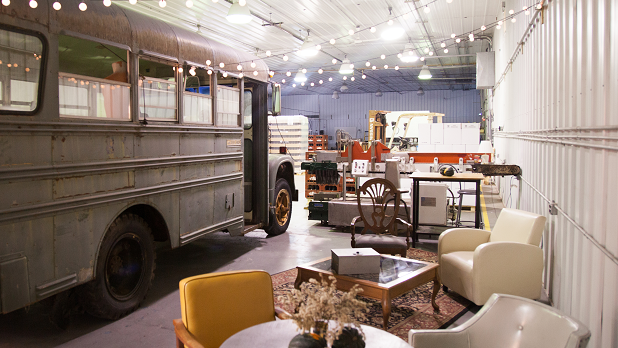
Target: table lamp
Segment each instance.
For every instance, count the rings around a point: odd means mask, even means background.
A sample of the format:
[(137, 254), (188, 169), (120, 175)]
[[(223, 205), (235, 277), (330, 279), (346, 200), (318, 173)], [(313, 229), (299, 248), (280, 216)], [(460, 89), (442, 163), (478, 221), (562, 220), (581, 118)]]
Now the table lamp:
[(485, 140), (486, 141), (481, 141), (479, 146), (478, 153), (482, 153), (481, 159), (481, 163), (486, 163), (490, 162), (491, 156), (493, 152), (493, 147), (492, 149), (491, 141)]

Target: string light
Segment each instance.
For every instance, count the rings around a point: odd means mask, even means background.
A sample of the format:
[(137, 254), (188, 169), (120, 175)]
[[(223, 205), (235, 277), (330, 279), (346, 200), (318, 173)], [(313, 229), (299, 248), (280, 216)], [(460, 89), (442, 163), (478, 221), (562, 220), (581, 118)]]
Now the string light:
[(307, 69), (305, 68), (304, 67), (301, 71), (304, 73), (307, 73)]
[(337, 59), (333, 58), (331, 62), (333, 63), (331, 64), (336, 64), (337, 63)]
[(383, 53), (380, 57), (381, 59), (385, 59), (386, 57)]
[(351, 81), (355, 81), (355, 77), (351, 77), (350, 79)]
[(516, 18), (514, 16), (511, 20), (512, 23), (515, 23), (516, 22)]
[(343, 76), (343, 80), (347, 80), (347, 76)]
[(107, 7), (111, 6), (111, 0), (103, 0), (103, 5)]
[(79, 8), (82, 12), (87, 10), (87, 4), (83, 2), (81, 2), (78, 7), (79, 7)]
[(34, 9), (35, 8), (37, 8), (38, 4), (36, 0), (30, 0), (29, 2), (29, 6)]
[(206, 60), (206, 65), (209, 66), (210, 66), (211, 62), (210, 60)]
[(207, 71), (208, 75), (212, 75), (213, 71), (209, 69)]
[(301, 86), (304, 86), (305, 84), (305, 82), (301, 82)]
[(223, 72), (222, 76), (225, 78), (229, 75), (228, 74), (227, 72)]
[(455, 38), (456, 36), (455, 32), (454, 34), (453, 32), (451, 35), (451, 38)]
[(323, 73), (323, 69), (319, 68), (321, 69), (318, 69), (318, 73), (321, 74)]
[(10, 0), (2, 0), (2, 5), (5, 6), (9, 6), (10, 4)]
[(448, 48), (445, 48), (444, 51), (445, 54), (449, 52)]
[(238, 74), (238, 78), (241, 79), (245, 76), (244, 75), (242, 72)]
[(333, 78), (331, 77), (330, 76), (328, 80), (330, 81), (328, 82), (331, 82), (333, 81)]
[(509, 14), (512, 15), (514, 14), (514, 10), (510, 9), (512, 10), (509, 10)]
[(281, 83), (285, 83), (287, 81), (284, 79), (282, 79)]
[(159, 2), (159, 6), (162, 8), (166, 7), (166, 0), (160, 0)]
[(243, 68), (241, 64), (238, 64), (237, 66), (237, 70), (241, 71)]
[(481, 30), (484, 31), (487, 29), (485, 25), (483, 25), (482, 27), (481, 25)]
[(225, 66), (225, 65), (222, 61), (219, 65), (220, 68), (224, 68)]
[(442, 48), (446, 47), (446, 43), (442, 42), (441, 45)]
[(323, 80), (319, 80), (319, 84), (323, 84)]
[(312, 83), (311, 81), (310, 86), (313, 87), (314, 85), (313, 81)]
[(394, 68), (395, 70), (399, 70), (399, 66), (395, 66)]
[(365, 64), (366, 67), (369, 67), (371, 65), (369, 61), (368, 60)]
[(362, 79), (366, 79), (366, 75), (364, 74), (360, 77), (362, 77)]
[(281, 58), (285, 61), (288, 61), (289, 57), (286, 55), (285, 55)]
[(272, 53), (270, 52), (272, 51), (267, 50), (265, 53), (267, 57), (270, 57)]
[(274, 71), (270, 71), (269, 74), (270, 77), (272, 77), (276, 74), (275, 73)]
[(335, 39), (330, 39), (329, 43), (332, 45), (335, 45), (336, 41)]
[(457, 42), (455, 43), (460, 43), (461, 41), (460, 37), (459, 39), (458, 37), (455, 41)]
[(375, 33), (377, 29), (375, 28), (377, 27), (371, 27), (370, 30), (371, 33)]
[(349, 35), (353, 35), (354, 34), (354, 30), (352, 29), (351, 28), (348, 32)]
[(291, 76), (291, 72), (289, 71), (287, 71), (286, 74), (286, 76), (290, 77)]
[(400, 60), (402, 57), (402, 53), (398, 53), (397, 56)]
[(137, 2), (137, 0), (129, 0), (129, 3), (133, 5), (135, 5)]
[(425, 61), (425, 57), (421, 57), (420, 59), (421, 61)]
[(193, 7), (193, 1), (191, 0), (187, 0), (186, 2), (186, 6), (189, 8)]
[(258, 74), (258, 71), (254, 71), (253, 74), (255, 76), (259, 75)]
[(372, 65), (372, 70), (376, 70), (377, 67), (374, 65), (373, 67)]
[(52, 6), (54, 10), (58, 11), (59, 10), (60, 10), (62, 6), (60, 2), (56, 1), (57, 2), (54, 2)]
[(255, 68), (256, 67), (256, 63), (252, 61), (250, 65), (252, 67), (250, 68)]
[(393, 25), (393, 23), (394, 23), (392, 19), (389, 19), (387, 23), (389, 25)]
[(426, 14), (430, 13), (431, 9), (426, 5), (424, 9), (424, 11)]
[(297, 84), (292, 84), (292, 88), (293, 86), (295, 89), (296, 85)]
[(429, 54), (431, 56), (433, 56), (434, 52), (432, 51), (430, 51)]
[(445, 1), (449, 4), (453, 2), (453, 0), (447, 0)]
[(389, 66), (388, 65), (384, 65), (384, 69), (387, 70)]

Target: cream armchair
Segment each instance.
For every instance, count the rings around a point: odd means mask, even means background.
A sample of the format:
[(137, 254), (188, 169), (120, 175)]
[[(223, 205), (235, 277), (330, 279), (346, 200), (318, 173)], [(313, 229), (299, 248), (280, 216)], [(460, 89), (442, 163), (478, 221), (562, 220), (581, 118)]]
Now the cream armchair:
[(431, 348), (435, 347), (466, 348), (478, 347), (489, 348), (520, 347), (533, 348), (585, 348), (590, 338), (590, 332), (588, 328), (578, 321), (567, 316), (554, 308), (535, 301), (515, 296), (500, 294), (493, 294), (479, 312), (462, 325), (453, 329), (441, 330), (410, 330), (408, 337), (410, 345), (415, 348)]
[(466, 228), (448, 229), (440, 235), (438, 245), (438, 256), (440, 267), (440, 279), (443, 285), (465, 297), (478, 305), (483, 305), (493, 293), (504, 293), (532, 299), (539, 299), (542, 287), (543, 255), (539, 246), (546, 219), (544, 216), (513, 209), (503, 209), (500, 214), (492, 231)]

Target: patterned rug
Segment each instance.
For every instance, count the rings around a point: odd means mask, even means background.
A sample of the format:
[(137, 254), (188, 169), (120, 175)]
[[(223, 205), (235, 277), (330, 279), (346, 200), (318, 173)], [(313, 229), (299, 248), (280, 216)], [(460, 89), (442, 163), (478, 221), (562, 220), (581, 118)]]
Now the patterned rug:
[[(448, 326), (467, 311), (468, 307), (473, 305), (470, 301), (452, 292), (446, 294), (440, 289), (436, 301), (440, 308), (440, 312), (435, 314), (430, 302), (434, 283), (430, 282), (392, 300), (391, 315), (387, 331), (407, 341), (409, 329), (435, 329), (444, 328)], [(294, 282), (298, 274), (296, 268), (272, 275), (274, 289), (275, 305), (287, 311), (292, 311), (292, 308), (287, 308), (283, 303), (281, 298), (294, 287)], [(383, 328), (382, 310), (380, 302), (376, 300), (360, 297), (370, 305), (367, 319), (361, 323), (381, 329)], [(410, 248), (406, 257), (423, 261), (437, 263), (437, 255), (431, 252)]]

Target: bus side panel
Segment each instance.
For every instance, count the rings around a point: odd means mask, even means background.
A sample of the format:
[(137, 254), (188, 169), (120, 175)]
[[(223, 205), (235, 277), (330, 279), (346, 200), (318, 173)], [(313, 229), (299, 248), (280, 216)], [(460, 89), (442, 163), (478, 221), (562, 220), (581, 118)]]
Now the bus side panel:
[(127, 134), (107, 135), (94, 133), (85, 133), (81, 134), (58, 134), (52, 137), (52, 141), (53, 161), (55, 164), (93, 162), (100, 161), (107, 161), (117, 159), (127, 159), (133, 157), (133, 136)]
[(0, 135), (0, 166), (16, 166), (25, 165), (32, 166), (44, 164), (49, 164), (51, 157), (51, 146), (50, 135), (36, 135), (27, 133), (17, 134), (5, 134)]

